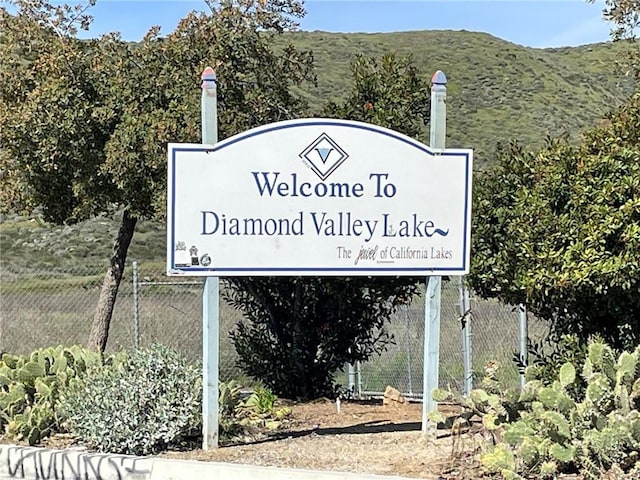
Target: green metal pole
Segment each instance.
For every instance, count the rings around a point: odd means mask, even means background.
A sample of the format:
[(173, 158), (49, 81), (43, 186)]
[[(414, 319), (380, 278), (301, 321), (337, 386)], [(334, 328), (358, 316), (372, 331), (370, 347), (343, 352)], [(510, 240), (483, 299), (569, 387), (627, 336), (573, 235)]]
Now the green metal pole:
[[(438, 387), (439, 375), (440, 310), (441, 298), (441, 276), (428, 276), (427, 281), (425, 299), (425, 313), (423, 375), (423, 397), (422, 430), (423, 436), (435, 437), (437, 425), (433, 422), (428, 421), (428, 414), (437, 409), (437, 404), (432, 397), (432, 391)], [(438, 70), (432, 77), (431, 97), (430, 136), (430, 147), (436, 151), (445, 148), (446, 124), (446, 77), (444, 73)]]
[[(219, 386), (218, 382), (219, 370), (219, 277), (205, 277), (202, 301), (203, 299), (203, 449), (206, 450), (218, 448), (219, 431), (218, 416), (218, 409)], [(214, 145), (218, 140), (217, 115), (217, 97), (216, 76), (214, 70), (210, 67), (206, 67), (202, 74), (202, 99), (201, 103), (202, 121), (202, 144)]]

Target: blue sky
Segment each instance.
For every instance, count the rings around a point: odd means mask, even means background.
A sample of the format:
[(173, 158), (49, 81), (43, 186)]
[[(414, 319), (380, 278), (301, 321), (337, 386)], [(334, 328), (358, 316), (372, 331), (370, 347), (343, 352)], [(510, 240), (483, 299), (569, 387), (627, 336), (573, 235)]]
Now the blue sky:
[[(301, 21), (301, 29), (337, 32), (384, 32), (433, 29), (482, 31), (518, 44), (534, 47), (574, 46), (608, 40), (611, 26), (602, 19), (603, 0), (590, 4), (583, 0), (500, 0), (361, 0), (357, 1), (339, 0), (306, 0), (307, 16)], [(98, 0), (97, 5), (91, 10), (95, 18), (90, 37), (113, 31), (119, 31), (126, 40), (136, 41), (141, 39), (150, 26), (159, 25), (164, 33), (168, 33), (174, 29), (179, 19), (192, 10), (207, 10), (204, 1), (180, 0)]]

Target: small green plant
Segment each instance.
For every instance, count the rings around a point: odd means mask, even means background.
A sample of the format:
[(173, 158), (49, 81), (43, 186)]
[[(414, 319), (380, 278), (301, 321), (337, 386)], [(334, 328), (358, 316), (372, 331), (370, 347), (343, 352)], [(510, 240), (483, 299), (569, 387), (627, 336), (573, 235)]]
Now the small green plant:
[(147, 349), (136, 351), (122, 365), (100, 370), (75, 386), (74, 390), (64, 399), (63, 410), (69, 430), (87, 445), (100, 451), (126, 454), (147, 455), (173, 448), (180, 448), (198, 436), (201, 428), (201, 411), (202, 387), (200, 370), (188, 364), (185, 358), (175, 351), (159, 345), (155, 345)]
[(218, 406), (219, 410), (218, 419), (220, 439), (224, 441), (228, 440), (242, 433), (243, 427), (239, 418), (239, 413), (243, 405), (240, 385), (234, 380), (219, 383), (219, 401)]
[(241, 386), (234, 380), (231, 380), (227, 382), (219, 382), (219, 414), (222, 416), (234, 415), (238, 410), (242, 404)]
[(59, 413), (60, 403), (70, 383), (102, 365), (102, 359), (99, 354), (78, 346), (67, 348), (60, 346), (40, 349), (33, 352), (28, 356), (17, 356), (4, 353), (0, 359), (0, 427), (10, 440), (25, 441), (32, 445), (39, 443), (42, 439), (62, 429)]
[(264, 427), (269, 430), (276, 430), (280, 428), (293, 411), (288, 407), (276, 408), (277, 396), (267, 388), (261, 387), (256, 387), (254, 392), (244, 403), (243, 408), (246, 418), (245, 423), (253, 427)]
[(259, 415), (269, 415), (274, 412), (275, 404), (277, 397), (268, 389), (259, 386), (255, 388), (254, 392), (245, 402), (245, 406), (250, 408)]
[[(640, 472), (640, 345), (632, 352), (623, 352), (617, 357), (609, 346), (600, 341), (594, 341), (589, 345), (584, 363), (577, 368), (573, 363), (568, 362), (561, 366), (553, 382), (536, 377), (539, 371), (532, 369), (527, 372), (528, 381), (520, 397), (522, 408), (519, 419), (504, 425), (504, 442), (482, 456), (481, 461), (490, 472), (500, 473), (506, 478), (517, 478), (521, 475), (539, 478), (554, 478), (561, 473), (578, 473), (588, 480), (599, 479), (608, 472), (617, 471), (636, 479)], [(571, 396), (570, 390), (581, 377), (587, 385), (578, 401)]]
[(220, 383), (219, 398), (219, 422), (220, 436), (223, 441), (228, 441), (243, 434), (255, 434), (265, 429), (270, 430), (276, 430), (280, 428), (291, 414), (291, 409), (287, 407), (276, 408), (277, 396), (267, 388), (257, 387), (247, 399), (243, 401), (239, 385), (233, 380), (226, 383)]

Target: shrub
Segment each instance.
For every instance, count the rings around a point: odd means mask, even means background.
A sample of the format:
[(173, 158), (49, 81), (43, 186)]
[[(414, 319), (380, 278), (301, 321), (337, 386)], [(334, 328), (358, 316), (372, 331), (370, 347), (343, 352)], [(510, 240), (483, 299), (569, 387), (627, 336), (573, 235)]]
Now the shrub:
[(28, 356), (17, 356), (4, 353), (0, 359), (0, 427), (10, 440), (25, 441), (32, 445), (39, 443), (42, 439), (61, 429), (59, 414), (60, 401), (72, 381), (86, 375), (89, 371), (102, 365), (102, 358), (98, 353), (76, 346), (68, 348), (60, 346), (40, 349), (33, 352)]
[(225, 298), (229, 304), (243, 313), (245, 318), (238, 323), (230, 335), (239, 357), (238, 363), (243, 372), (258, 380), (279, 397), (302, 400), (334, 396), (334, 375), (348, 363), (367, 360), (385, 350), (393, 340), (387, 329), (387, 321), (399, 305), (408, 304), (418, 289), (419, 279), (410, 277), (229, 277), (229, 288), (225, 290)]
[(607, 121), (595, 128), (585, 131), (579, 146), (562, 139), (550, 139), (545, 148), (534, 153), (515, 143), (497, 150), (497, 165), (488, 173), (474, 177), (471, 273), (467, 278), (473, 291), (481, 297), (498, 299), (510, 305), (524, 304), (533, 315), (550, 321), (553, 331), (558, 334), (574, 333), (586, 344), (591, 336), (598, 334), (617, 349), (633, 349), (640, 341), (640, 205), (637, 200), (640, 174), (640, 129), (640, 92), (637, 92), (623, 105), (607, 116)]
[(202, 392), (201, 375), (199, 369), (190, 365), (179, 353), (156, 344), (148, 349), (136, 351), (123, 365), (113, 368), (100, 370), (83, 382), (79, 382), (74, 390), (64, 401), (64, 410), (69, 430), (90, 447), (102, 451), (125, 454), (146, 455), (182, 446), (199, 433), (201, 426), (201, 406)]
[(219, 436), (223, 442), (243, 433), (243, 426), (240, 421), (238, 414), (241, 409), (243, 404), (240, 386), (233, 379), (228, 382), (219, 382), (219, 399), (218, 410)]
[(251, 408), (259, 415), (268, 415), (274, 412), (275, 404), (277, 398), (275, 394), (274, 394), (268, 389), (259, 386), (256, 387), (254, 392), (245, 402), (245, 406)]
[(219, 432), (221, 441), (230, 441), (240, 436), (262, 434), (266, 430), (276, 430), (282, 427), (292, 412), (289, 407), (276, 408), (277, 397), (269, 389), (262, 387), (257, 387), (249, 397), (243, 400), (239, 385), (232, 380), (226, 383), (221, 382), (219, 393)]

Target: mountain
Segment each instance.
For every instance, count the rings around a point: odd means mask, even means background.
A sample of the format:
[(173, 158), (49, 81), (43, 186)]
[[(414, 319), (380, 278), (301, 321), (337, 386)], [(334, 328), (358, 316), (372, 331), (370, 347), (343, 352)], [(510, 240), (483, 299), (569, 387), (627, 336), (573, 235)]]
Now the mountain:
[[(372, 34), (356, 33), (345, 34), (316, 31), (287, 33), (278, 42), (289, 42), (300, 49), (311, 49), (314, 53), (318, 83), (317, 87), (306, 87), (301, 92), (316, 112), (325, 102), (344, 98), (350, 87), (350, 64), (356, 54), (378, 57), (390, 52), (399, 55), (412, 54), (416, 67), (429, 78), (436, 70), (442, 70), (448, 78), (447, 119), (447, 147), (475, 148), (477, 167), (490, 163), (497, 143), (516, 139), (533, 148), (541, 146), (547, 135), (556, 136), (567, 133), (576, 140), (582, 130), (595, 124), (613, 107), (621, 103), (631, 92), (631, 81), (622, 76), (615, 63), (622, 53), (625, 45), (609, 42), (569, 48), (537, 49), (514, 44), (484, 33), (464, 31), (422, 31)], [(428, 134), (425, 128), (425, 137), (420, 140), (428, 144)]]

